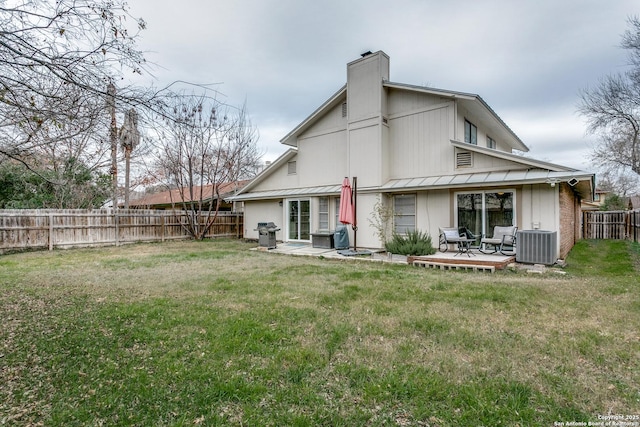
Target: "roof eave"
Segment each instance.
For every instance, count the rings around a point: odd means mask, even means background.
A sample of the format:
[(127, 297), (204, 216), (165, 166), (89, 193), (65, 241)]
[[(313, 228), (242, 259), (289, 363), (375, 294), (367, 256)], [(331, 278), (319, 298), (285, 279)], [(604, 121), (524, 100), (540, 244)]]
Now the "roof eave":
[[(247, 192), (254, 188), (257, 184), (261, 182), (279, 168), (283, 164), (289, 160), (297, 154), (297, 149), (291, 148), (286, 151), (279, 157), (255, 177), (246, 185), (237, 192), (236, 196)], [(226, 200), (233, 200), (234, 196), (229, 198), (226, 198)]]
[(554, 171), (575, 171), (577, 170), (564, 166), (531, 158), (530, 158), (507, 152), (483, 147), (456, 140), (450, 140), (450, 142), (454, 147), (479, 153), (494, 157), (500, 158), (531, 166), (547, 169)]
[[(543, 174), (535, 173), (533, 177), (517, 178), (507, 176), (503, 177), (498, 176), (494, 179), (486, 181), (475, 181), (471, 179), (473, 174), (448, 175), (450, 176), (416, 178), (412, 180), (415, 184), (402, 183), (403, 180), (391, 180), (381, 187), (380, 191), (387, 193), (395, 193), (438, 190), (463, 190), (473, 188), (507, 188), (513, 186), (543, 184), (552, 186), (564, 182), (568, 183), (583, 200), (592, 200), (593, 186), (595, 179), (595, 175), (589, 172), (573, 170), (564, 171), (549, 171)], [(460, 179), (456, 182), (451, 182), (455, 177), (466, 177), (466, 179)], [(425, 183), (425, 179), (432, 182), (443, 181), (439, 183)]]
[(346, 84), (341, 87), (341, 88), (310, 115), (280, 140), (280, 143), (293, 147), (297, 147), (297, 142), (294, 137), (296, 137), (310, 126), (320, 116), (329, 108), (331, 108), (338, 103), (339, 100), (343, 97), (346, 92)]

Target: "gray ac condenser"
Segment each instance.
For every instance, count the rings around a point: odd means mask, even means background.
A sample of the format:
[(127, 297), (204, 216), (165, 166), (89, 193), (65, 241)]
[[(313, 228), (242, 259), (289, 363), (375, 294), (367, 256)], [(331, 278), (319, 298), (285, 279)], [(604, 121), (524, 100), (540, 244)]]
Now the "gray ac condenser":
[(516, 247), (516, 261), (529, 264), (540, 264), (551, 265), (555, 263), (557, 259), (557, 232), (553, 231), (539, 230), (522, 230), (517, 232)]

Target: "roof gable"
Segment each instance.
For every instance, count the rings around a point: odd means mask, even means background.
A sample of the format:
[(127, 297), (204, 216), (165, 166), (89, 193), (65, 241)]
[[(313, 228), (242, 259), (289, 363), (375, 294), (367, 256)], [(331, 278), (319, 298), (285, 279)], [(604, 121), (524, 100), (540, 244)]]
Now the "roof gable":
[[(480, 96), (476, 94), (419, 86), (387, 81), (382, 82), (383, 87), (398, 90), (413, 91), (417, 93), (428, 94), (457, 101), (482, 121), (483, 125), (490, 129), (495, 137), (505, 141), (515, 150), (527, 152), (528, 148), (515, 133)], [(347, 85), (345, 84), (319, 107), (279, 141), (283, 144), (297, 148), (296, 137), (305, 132), (333, 108), (347, 100)]]
[(265, 180), (275, 172), (285, 165), (290, 160), (297, 155), (297, 149), (289, 149), (279, 157), (266, 168), (255, 177), (238, 192), (238, 194), (245, 193), (251, 191), (258, 185)]
[(310, 127), (326, 113), (336, 106), (344, 102), (346, 98), (347, 87), (346, 84), (335, 93), (317, 109), (297, 126), (286, 135), (279, 141), (283, 144), (288, 145), (293, 147), (297, 147), (296, 137), (305, 131)]
[(528, 148), (515, 133), (479, 95), (474, 94), (413, 85), (391, 82), (384, 82), (385, 87), (398, 90), (411, 91), (419, 93), (428, 94), (457, 101), (465, 108), (481, 120), (483, 125), (489, 129), (495, 138), (499, 138), (507, 143), (515, 150), (527, 152)]

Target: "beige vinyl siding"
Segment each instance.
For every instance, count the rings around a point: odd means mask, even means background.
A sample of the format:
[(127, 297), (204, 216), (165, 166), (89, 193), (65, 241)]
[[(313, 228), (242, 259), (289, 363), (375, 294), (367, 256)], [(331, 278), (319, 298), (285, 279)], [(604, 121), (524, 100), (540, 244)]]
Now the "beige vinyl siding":
[(392, 90), (389, 92), (388, 115), (392, 116), (400, 114), (406, 114), (412, 111), (417, 111), (429, 109), (446, 103), (452, 105), (453, 101), (444, 100), (443, 98), (436, 96), (422, 93), (405, 90)]
[(359, 187), (364, 187), (379, 186), (383, 184), (382, 177), (382, 169), (383, 155), (381, 150), (380, 135), (381, 131), (379, 125), (371, 125), (349, 130), (349, 170), (348, 175), (357, 176)]
[(547, 184), (538, 184), (534, 185), (524, 185), (522, 189), (522, 221), (520, 229), (532, 229), (537, 228), (543, 230), (560, 230), (560, 224), (558, 198), (558, 186), (552, 188)]
[(438, 227), (449, 227), (453, 226), (453, 222), (452, 205), (449, 190), (436, 190), (421, 192), (417, 192), (416, 211), (416, 229), (427, 232), (431, 235), (433, 244), (437, 245), (439, 232)]
[(434, 108), (409, 114), (392, 116), (390, 120), (389, 152), (390, 169), (389, 173), (392, 178), (404, 178), (453, 173), (454, 149), (442, 149), (443, 145), (448, 144), (450, 139), (449, 124), (451, 113), (449, 104), (441, 105)]
[(300, 139), (299, 142), (300, 149), (297, 156), (298, 175), (301, 177), (298, 183), (298, 187), (306, 187), (328, 185), (338, 185), (342, 182), (347, 166), (347, 154), (346, 131), (343, 130)]
[[(336, 106), (334, 107), (316, 121), (313, 126), (300, 136), (299, 139), (307, 138), (311, 136), (332, 133), (341, 130), (345, 130), (347, 125), (347, 118), (342, 116), (342, 106), (343, 102), (341, 102)], [(344, 102), (346, 102), (345, 98)]]
[(383, 90), (381, 82), (389, 79), (389, 57), (385, 55), (371, 55), (371, 56), (356, 60), (348, 64), (347, 82), (348, 98), (348, 118), (351, 123), (380, 115), (381, 111), (384, 106), (383, 97)]
[(251, 239), (259, 239), (259, 232), (254, 230), (259, 222), (269, 222), (271, 221), (281, 228), (281, 231), (276, 232), (276, 240), (282, 240), (284, 235), (284, 223), (285, 219), (283, 213), (283, 209), (279, 204), (279, 200), (269, 200), (265, 201), (251, 201), (245, 202), (244, 217), (244, 238)]
[[(300, 165), (297, 154), (290, 159), (279, 166), (278, 169), (272, 172), (268, 179), (260, 181), (251, 191), (254, 192), (274, 190), (278, 189), (293, 188), (299, 187), (300, 175)], [(296, 166), (297, 174), (289, 174), (289, 162), (296, 162)]]
[[(506, 159), (502, 159), (478, 153), (471, 153), (473, 158), (473, 168), (471, 169), (458, 170), (457, 172), (465, 173), (474, 172), (482, 172), (496, 170), (518, 170), (527, 169), (530, 167), (522, 164), (518, 164)], [(463, 151), (462, 149), (458, 149), (455, 151)]]

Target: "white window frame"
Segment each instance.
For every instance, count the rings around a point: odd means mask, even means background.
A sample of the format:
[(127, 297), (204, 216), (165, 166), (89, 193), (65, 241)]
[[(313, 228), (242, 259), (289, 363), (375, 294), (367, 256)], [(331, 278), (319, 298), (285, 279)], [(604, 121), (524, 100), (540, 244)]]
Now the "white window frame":
[[(472, 145), (476, 145), (478, 144), (477, 139), (478, 132), (477, 130), (477, 126), (467, 119), (465, 117), (464, 124), (464, 141)], [(467, 133), (466, 129), (467, 127), (467, 123), (469, 126), (469, 140), (467, 140)], [(475, 130), (475, 140), (474, 138), (474, 134), (473, 130)]]
[[(405, 235), (407, 231), (415, 231), (417, 224), (417, 198), (415, 194), (396, 194), (392, 196), (393, 214), (393, 232), (401, 235)], [(396, 201), (398, 197), (409, 198), (413, 198), (413, 213), (409, 214), (399, 215), (396, 206)], [(399, 233), (398, 230), (397, 217), (409, 218), (407, 217), (413, 217), (413, 223), (412, 227), (402, 225), (406, 229)]]
[[(331, 226), (330, 217), (330, 206), (331, 198), (327, 196), (322, 197), (318, 197), (318, 210), (317, 214), (318, 224), (318, 230), (322, 230), (325, 231), (330, 230), (330, 224)], [(326, 227), (323, 227), (323, 222), (326, 222)], [(323, 206), (323, 201), (327, 202), (325, 206)], [(323, 207), (327, 209), (323, 210)]]

